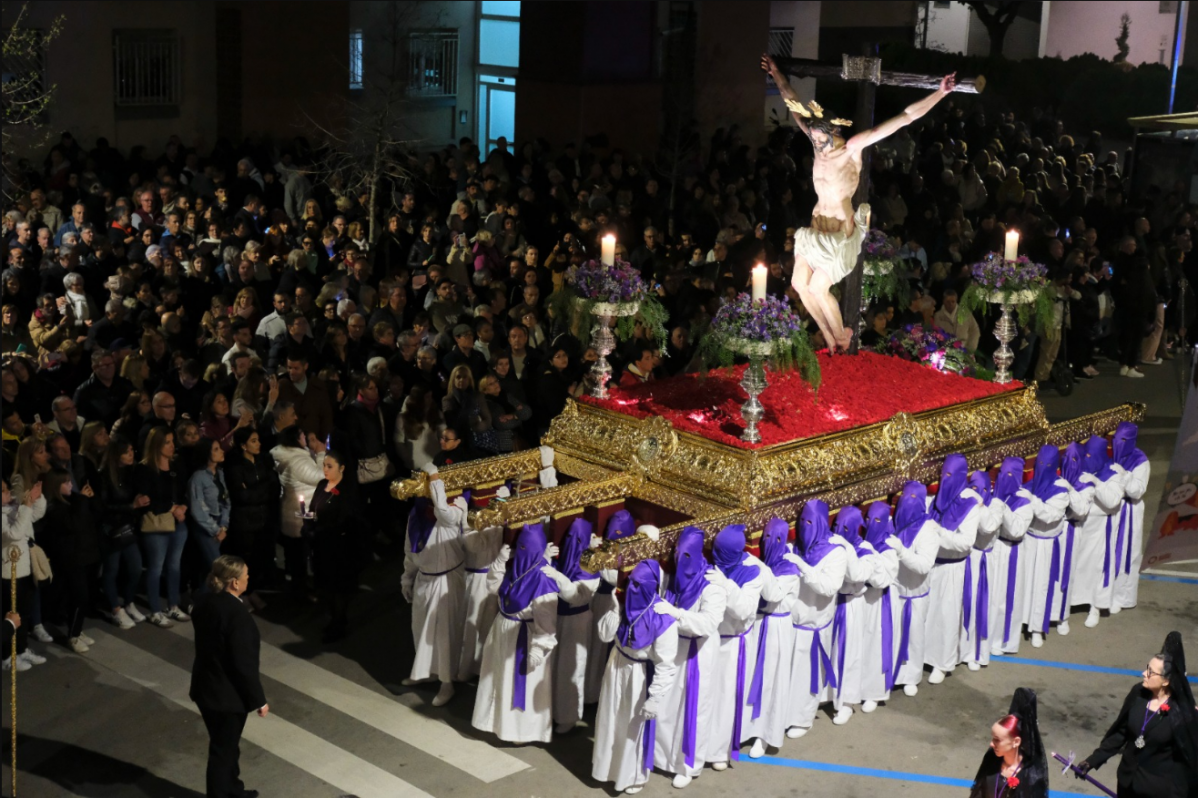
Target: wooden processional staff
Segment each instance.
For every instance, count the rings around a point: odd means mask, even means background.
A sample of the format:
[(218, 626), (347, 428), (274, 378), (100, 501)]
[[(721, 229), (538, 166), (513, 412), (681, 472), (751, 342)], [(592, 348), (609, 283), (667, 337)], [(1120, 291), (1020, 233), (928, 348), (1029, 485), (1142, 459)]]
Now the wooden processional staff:
[[(11, 678), (10, 693), (11, 719), (12, 723), (11, 740), (11, 795), (15, 798), (17, 785), (17, 709), (16, 696), (17, 680), (16, 639), (14, 635), (10, 652)], [(14, 546), (8, 550), (8, 557), (10, 564), (10, 605), (13, 612), (17, 612), (17, 566), (21, 555), (18, 547)]]

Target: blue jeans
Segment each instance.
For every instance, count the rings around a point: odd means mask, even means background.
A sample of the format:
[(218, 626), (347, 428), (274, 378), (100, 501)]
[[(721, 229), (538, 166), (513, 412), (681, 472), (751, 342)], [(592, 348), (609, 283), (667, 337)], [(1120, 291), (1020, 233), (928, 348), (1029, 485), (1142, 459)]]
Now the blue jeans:
[(168, 601), (168, 608), (178, 606), (180, 599), (181, 559), (188, 532), (186, 522), (180, 522), (173, 533), (141, 533), (140, 535), (146, 569), (146, 587), (149, 606), (151, 613), (161, 612), (160, 584), (164, 568), (166, 573), (166, 586)]
[[(126, 545), (122, 548), (114, 549), (105, 555), (102, 566), (102, 585), (107, 604), (110, 609), (130, 605), (134, 602), (137, 586), (142, 570), (142, 557), (139, 545)], [(124, 575), (119, 595), (117, 586), (118, 574), (123, 564)]]

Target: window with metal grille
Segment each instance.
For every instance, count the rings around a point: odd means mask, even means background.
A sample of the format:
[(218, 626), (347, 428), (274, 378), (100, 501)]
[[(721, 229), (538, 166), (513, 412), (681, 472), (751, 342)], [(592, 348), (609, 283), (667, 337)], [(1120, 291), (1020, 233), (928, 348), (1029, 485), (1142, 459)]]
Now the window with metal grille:
[(457, 95), (458, 72), (459, 35), (457, 31), (421, 31), (411, 33), (409, 37), (409, 77), (408, 94), (417, 97), (438, 97), (453, 96)]
[[(45, 78), (44, 49), (31, 44), (27, 46), (6, 47), (3, 53), (3, 60), (0, 66), (0, 81), (3, 85), (4, 124), (24, 124), (37, 120), (45, 104), (44, 95)], [(41, 39), (42, 31), (38, 30), (22, 29), (21, 37), (13, 37), (13, 41), (33, 41)], [(26, 37), (25, 31), (32, 35)]]
[[(794, 28), (770, 28), (769, 33), (767, 51), (770, 55), (777, 57), (791, 57), (794, 37)], [(766, 86), (773, 86), (774, 82), (771, 76), (766, 74)]]
[(114, 34), (114, 101), (117, 106), (177, 105), (180, 101), (181, 83), (180, 41), (175, 31), (151, 30), (116, 30)]
[(349, 89), (354, 90), (363, 88), (363, 30), (355, 29), (349, 32)]

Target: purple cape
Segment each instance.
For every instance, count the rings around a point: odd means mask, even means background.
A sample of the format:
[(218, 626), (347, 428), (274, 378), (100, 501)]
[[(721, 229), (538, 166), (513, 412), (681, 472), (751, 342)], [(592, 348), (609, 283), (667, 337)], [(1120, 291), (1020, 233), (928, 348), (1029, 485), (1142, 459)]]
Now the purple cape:
[(563, 540), (556, 562), (555, 567), (572, 582), (594, 578), (595, 574), (585, 571), (580, 564), (581, 555), (589, 549), (592, 533), (592, 525), (587, 521), (581, 518), (576, 518), (571, 524)]
[(1028, 500), (1024, 497), (1016, 495), (1023, 486), (1023, 476), (1025, 461), (1018, 457), (1007, 457), (1002, 463), (995, 483), (994, 494), (995, 499), (1002, 502), (1011, 510), (1016, 510), (1027, 504)]
[(1148, 459), (1145, 453), (1136, 447), (1138, 431), (1138, 426), (1131, 422), (1121, 422), (1117, 427), (1112, 439), (1113, 459), (1129, 473)]
[(793, 575), (798, 577), (799, 571), (795, 564), (785, 559), (784, 555), (788, 553), (787, 542), (789, 530), (789, 525), (785, 520), (778, 518), (773, 518), (765, 525), (761, 545), (762, 561), (769, 567), (775, 576), (780, 577)]
[(1061, 466), (1061, 477), (1067, 481), (1077, 492), (1086, 487), (1087, 483), (1081, 481), (1081, 477), (1085, 472), (1085, 451), (1081, 444), (1074, 442), (1068, 445)]
[(910, 481), (905, 484), (901, 495), (897, 503), (894, 515), (894, 524), (897, 537), (903, 542), (904, 546), (910, 547), (929, 517), (927, 510), (927, 489), (922, 483), (915, 481)]
[(1028, 489), (1042, 501), (1047, 501), (1066, 490), (1063, 486), (1057, 484), (1060, 455), (1058, 447), (1046, 443), (1038, 452), (1032, 481)]
[(860, 509), (856, 506), (850, 505), (840, 509), (834, 527), (834, 533), (843, 536), (856, 550), (863, 541), (862, 530), (864, 522)]
[(810, 565), (816, 565), (829, 553), (839, 547), (827, 540), (831, 535), (828, 505), (821, 500), (812, 499), (805, 504), (796, 527), (797, 546), (802, 559)]
[(669, 602), (680, 609), (689, 610), (694, 607), (707, 584), (704, 575), (710, 566), (703, 553), (704, 541), (704, 531), (694, 526), (687, 526), (680, 532), (675, 551), (675, 568), (666, 597)]
[(513, 555), (507, 566), (506, 572), (498, 592), (500, 610), (507, 615), (514, 616), (526, 608), (536, 599), (545, 594), (559, 592), (555, 581), (542, 572), (541, 568), (546, 564), (544, 555), (547, 547), (547, 541), (541, 524), (526, 524), (517, 538)]
[(653, 643), (675, 620), (671, 616), (658, 614), (651, 606), (659, 600), (658, 589), (661, 577), (660, 565), (654, 560), (646, 560), (637, 564), (630, 575), (623, 602), (621, 621), (617, 630), (617, 641), (627, 649), (640, 649)]
[(932, 516), (943, 529), (950, 531), (956, 531), (977, 503), (974, 499), (961, 496), (963, 491), (968, 487), (968, 463), (962, 454), (953, 454), (946, 457), (942, 470), (940, 482), (933, 509)]
[(611, 541), (618, 540), (629, 537), (635, 534), (636, 524), (630, 512), (626, 510), (618, 510), (611, 517), (608, 522), (605, 533), (605, 539)]
[(713, 559), (715, 564), (724, 575), (741, 587), (756, 577), (759, 571), (758, 566), (745, 564), (748, 555), (745, 551), (746, 541), (744, 524), (728, 525), (716, 536), (713, 546)]
[(417, 497), (408, 516), (408, 533), (411, 553), (418, 553), (422, 551), (426, 544), (429, 536), (435, 525), (436, 520), (431, 501), (424, 497)]
[(894, 533), (894, 528), (890, 513), (890, 509), (886, 502), (878, 501), (871, 504), (867, 512), (865, 527), (865, 540), (873, 546), (874, 550), (880, 553), (889, 550), (890, 546), (886, 542), (887, 538)]
[(1098, 436), (1092, 436), (1086, 441), (1084, 466), (1086, 471), (1096, 476), (1099, 480), (1104, 482), (1110, 479), (1115, 473), (1111, 465), (1111, 460), (1108, 453), (1108, 444), (1105, 438)]

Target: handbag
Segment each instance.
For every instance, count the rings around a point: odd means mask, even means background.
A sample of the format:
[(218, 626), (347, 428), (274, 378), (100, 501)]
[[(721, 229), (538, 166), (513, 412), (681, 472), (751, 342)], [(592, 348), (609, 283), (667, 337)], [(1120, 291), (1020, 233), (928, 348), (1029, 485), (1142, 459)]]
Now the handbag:
[(359, 484), (371, 483), (386, 478), (394, 473), (393, 466), (385, 453), (359, 460), (357, 470)]
[(140, 531), (143, 533), (157, 533), (174, 532), (176, 528), (176, 520), (173, 514), (169, 511), (164, 513), (159, 513), (147, 512), (142, 516), (140, 524)]
[(54, 577), (49, 560), (43, 548), (34, 544), (30, 544), (28, 548), (29, 550), (31, 572), (36, 582), (50, 581)]
[(132, 523), (126, 523), (118, 526), (105, 525), (105, 529), (110, 543), (122, 546), (133, 541), (134, 529)]

